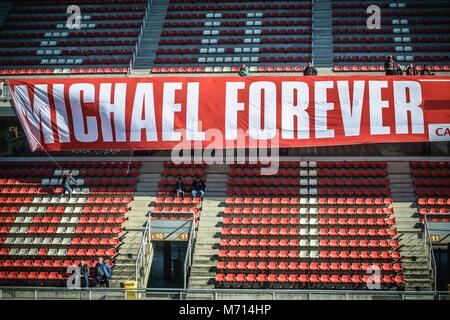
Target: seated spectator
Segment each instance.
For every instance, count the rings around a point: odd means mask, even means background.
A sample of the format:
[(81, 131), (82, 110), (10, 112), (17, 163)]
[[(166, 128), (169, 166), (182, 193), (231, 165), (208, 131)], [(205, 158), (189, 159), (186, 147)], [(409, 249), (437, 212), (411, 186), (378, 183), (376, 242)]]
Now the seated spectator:
[(199, 178), (201, 177), (196, 176), (194, 180), (192, 185), (192, 189), (191, 194), (193, 198), (198, 197), (203, 198), (204, 194), (205, 194), (204, 189), (205, 191), (205, 186), (204, 182)]
[(427, 65), (423, 65), (423, 67), (420, 73), (420, 75), (431, 76), (436, 75), (430, 71)]
[(183, 178), (180, 176), (179, 176), (175, 185), (175, 192), (177, 197), (179, 197), (183, 198), (184, 196), (185, 190)]
[(400, 64), (396, 64), (396, 73), (394, 74), (399, 75), (403, 75), (403, 69), (402, 69)]
[(317, 69), (313, 67), (311, 62), (309, 62), (307, 66), (304, 70), (303, 75), (306, 76), (317, 76), (318, 74)]
[(384, 66), (386, 74), (387, 75), (395, 75), (396, 73), (396, 65), (395, 60), (392, 55), (389, 55), (386, 60)]
[(249, 75), (249, 69), (244, 63), (240, 68), (238, 72), (239, 75), (243, 77)]
[(406, 75), (418, 75), (418, 72), (414, 65), (412, 63), (410, 64), (409, 65), (406, 70)]

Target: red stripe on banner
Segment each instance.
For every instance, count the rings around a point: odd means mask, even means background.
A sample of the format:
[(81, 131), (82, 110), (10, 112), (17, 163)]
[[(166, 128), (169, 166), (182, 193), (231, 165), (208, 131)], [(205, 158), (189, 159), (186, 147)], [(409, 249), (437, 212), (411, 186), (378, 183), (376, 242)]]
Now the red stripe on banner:
[(425, 101), (424, 106), (425, 109), (430, 110), (446, 110), (450, 109), (450, 100), (444, 100), (440, 101), (432, 100), (427, 100), (429, 101)]
[[(370, 143), (418, 142), (430, 141), (429, 132), (430, 124), (439, 134), (439, 141), (450, 141), (449, 137), (438, 128), (450, 126), (450, 77), (380, 77), (376, 76), (330, 77), (301, 77), (257, 76), (259, 77), (133, 78), (70, 78), (9, 80), (15, 108), (32, 150), (165, 150), (175, 148), (254, 148), (267, 146), (292, 147), (325, 146)], [(57, 92), (63, 92), (57, 108), (55, 99)], [(64, 140), (59, 136), (65, 133), (69, 135)]]

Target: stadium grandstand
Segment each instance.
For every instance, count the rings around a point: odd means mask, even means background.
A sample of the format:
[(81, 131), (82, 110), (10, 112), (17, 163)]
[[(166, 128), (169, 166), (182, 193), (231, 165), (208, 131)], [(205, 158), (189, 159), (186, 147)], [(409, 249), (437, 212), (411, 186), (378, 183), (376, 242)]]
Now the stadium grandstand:
[[(400, 300), (405, 299), (449, 300), (450, 268), (450, 28), (448, 23), (450, 0), (397, 0), (393, 1), (281, 0), (76, 0), (1, 0), (0, 6), (0, 299), (346, 299)], [(84, 276), (81, 262), (91, 270)], [(107, 267), (99, 268), (99, 258)]]

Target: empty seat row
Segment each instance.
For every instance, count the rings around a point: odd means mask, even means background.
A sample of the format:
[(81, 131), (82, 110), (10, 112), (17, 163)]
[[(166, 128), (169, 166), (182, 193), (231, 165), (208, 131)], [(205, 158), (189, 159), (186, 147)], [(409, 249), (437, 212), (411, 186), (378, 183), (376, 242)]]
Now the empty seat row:
[(386, 169), (319, 169), (316, 174), (320, 177), (386, 177), (387, 173)]
[(398, 251), (362, 251), (318, 251), (296, 250), (235, 250), (219, 250), (218, 254), (219, 258), (255, 258), (290, 259), (304, 258), (319, 259), (368, 259), (372, 260), (385, 259), (399, 259), (400, 255)]
[[(78, 260), (57, 260), (59, 259), (53, 260), (24, 260), (18, 259), (12, 260), (9, 259), (5, 260), (0, 260), (0, 268), (62, 268), (66, 269), (71, 266), (75, 266), (79, 265), (80, 261)], [(82, 259), (90, 267), (94, 267), (97, 262), (96, 260)], [(112, 266), (111, 260), (107, 259), (104, 259), (104, 262), (110, 266)]]
[(293, 261), (289, 262), (283, 262), (285, 261), (278, 262), (252, 261), (248, 262), (244, 261), (220, 261), (217, 265), (217, 270), (227, 270), (231, 271), (236, 270), (259, 270), (263, 271), (270, 270), (313, 271), (352, 271), (354, 272), (371, 270), (392, 271), (403, 271), (402, 263), (349, 263), (345, 262), (341, 263), (333, 262), (334, 263), (322, 262), (321, 263), (315, 262), (302, 262), (298, 263)]
[(365, 276), (355, 275), (351, 276), (347, 275), (327, 275), (289, 274), (291, 275), (283, 274), (268, 274), (270, 275), (262, 274), (250, 274), (246, 275), (242, 274), (234, 275), (236, 274), (225, 274), (220, 273), (216, 275), (215, 281), (218, 283), (227, 282), (239, 282), (243, 283), (245, 282), (252, 283), (256, 282), (261, 283), (265, 283), (267, 282), (274, 283), (329, 283), (366, 284), (372, 282), (377, 283), (394, 284), (403, 285), (405, 281), (402, 275), (398, 275), (394, 277), (390, 275), (380, 276), (373, 276), (373, 281), (370, 275), (363, 275)]
[(389, 240), (365, 239), (361, 240), (355, 239), (321, 239), (319, 240), (315, 239), (311, 240), (305, 239), (300, 240), (283, 238), (279, 239), (252, 239), (243, 238), (239, 239), (221, 239), (220, 244), (221, 247), (315, 247), (319, 246), (324, 247), (339, 247), (343, 248), (350, 247), (359, 247), (363, 248), (366, 247), (379, 248), (377, 247), (386, 248), (396, 248), (400, 245), (397, 240)]
[(417, 168), (426, 169), (446, 169), (450, 168), (450, 161), (445, 162), (443, 161), (439, 162), (427, 161), (415, 161), (410, 163), (412, 169), (419, 169)]
[[(450, 168), (437, 168), (423, 169), (417, 168), (419, 169), (413, 169), (411, 174), (415, 177), (434, 177), (432, 178), (441, 177), (450, 177)], [(424, 181), (422, 180), (416, 179), (416, 181)]]
[(312, 208), (282, 207), (228, 207), (224, 209), (224, 215), (318, 215), (316, 214), (325, 215), (377, 215), (381, 216), (393, 214), (393, 208), (384, 208), (380, 207), (374, 208), (338, 208), (332, 207), (326, 208), (322, 207), (318, 208)]
[(182, 204), (193, 204), (197, 205), (201, 203), (201, 199), (199, 198), (195, 198), (187, 197), (183, 198), (173, 197), (158, 197), (155, 199), (155, 203), (158, 204), (177, 204), (175, 205)]
[(17, 256), (77, 256), (82, 257), (86, 256), (97, 257), (113, 257), (117, 254), (114, 248), (106, 249), (97, 249), (93, 248), (85, 249), (76, 249), (72, 248), (68, 249), (60, 249), (34, 248), (30, 249), (24, 248), (23, 249), (11, 248), (12, 249), (1, 250), (0, 255)]
[(66, 217), (61, 218), (56, 216), (52, 217), (32, 217), (28, 216), (6, 217), (0, 217), (0, 224), (61, 224), (59, 223), (66, 224), (121, 224), (125, 221), (125, 217), (88, 217), (90, 218), (84, 217), (70, 217), (72, 218)]
[(381, 218), (375, 219), (371, 218), (367, 219), (363, 218), (357, 218), (359, 219), (351, 218), (348, 219), (344, 218), (321, 218), (317, 219), (313, 218), (310, 219), (304, 218), (299, 219), (295, 218), (237, 218), (231, 218), (225, 217), (222, 222), (225, 225), (309, 225), (327, 225), (331, 226), (336, 225), (342, 225), (377, 226), (390, 226), (395, 225), (395, 219), (391, 218), (385, 219)]
[(332, 228), (310, 229), (304, 228), (300, 229), (296, 228), (221, 228), (221, 236), (294, 236), (340, 236), (345, 237), (350, 236), (367, 237), (387, 237), (394, 236), (398, 233), (395, 228), (384, 229), (384, 228), (371, 229), (359, 228), (352, 228), (348, 229), (346, 228)]
[(33, 217), (37, 218), (46, 219), (52, 219), (55, 214), (60, 216), (66, 214), (77, 215), (82, 214), (86, 215), (95, 214), (107, 214), (118, 215), (126, 213), (128, 210), (126, 206), (119, 207), (115, 206), (107, 207), (109, 206), (99, 207), (94, 206), (92, 207), (88, 206), (84, 207), (80, 206), (70, 207), (23, 207), (12, 207), (4, 206), (0, 208), (0, 214), (6, 214), (11, 213), (15, 214), (14, 218), (16, 218), (18, 214), (22, 214), (33, 213)]
[(101, 246), (99, 245), (108, 246), (115, 245), (119, 243), (119, 239), (115, 237), (111, 238), (52, 238), (30, 237), (9, 237), (0, 239), (0, 244), (28, 245), (59, 245), (82, 245)]
[(251, 10), (268, 10), (269, 12), (272, 10), (281, 10), (298, 9), (302, 9), (301, 14), (305, 16), (311, 16), (311, 11), (306, 9), (311, 8), (311, 5), (299, 4), (290, 4), (284, 3), (282, 4), (255, 4), (224, 5), (169, 5), (168, 12), (185, 11), (198, 11), (202, 12), (209, 11), (221, 11), (230, 12), (244, 10), (246, 11)]
[(0, 234), (6, 235), (11, 234), (74, 234), (120, 234), (123, 230), (119, 227), (63, 227), (19, 227), (8, 227), (4, 226), (0, 228)]
[(169, 213), (173, 214), (182, 213), (199, 213), (199, 211), (200, 211), (198, 207), (162, 207), (156, 206), (152, 209), (152, 213)]
[(225, 200), (225, 204), (244, 204), (267, 205), (271, 204), (272, 205), (288, 204), (293, 205), (318, 205), (334, 205), (338, 204), (355, 205), (389, 205), (393, 203), (391, 198), (323, 198), (261, 198), (257, 197), (253, 198), (249, 197), (247, 198), (235, 197), (237, 198), (229, 197)]
[(435, 215), (441, 215), (450, 214), (450, 208), (420, 208), (419, 213), (422, 215), (428, 214)]
[(64, 274), (56, 272), (6, 272), (0, 271), (0, 281), (5, 280), (23, 280), (21, 281), (30, 280), (62, 280), (67, 278), (68, 277)]
[(443, 188), (441, 184), (441, 187), (438, 187), (434, 186), (433, 188), (416, 186), (415, 190), (417, 195), (420, 196), (442, 196), (444, 197), (449, 195), (450, 193), (450, 186), (443, 186)]
[(363, 188), (357, 187), (339, 187), (335, 188), (331, 187), (319, 187), (316, 194), (321, 195), (335, 196), (340, 195), (340, 196), (344, 195), (349, 196), (387, 196), (391, 194), (389, 188), (381, 188), (367, 187)]
[[(280, 168), (275, 175), (271, 176), (271, 178), (290, 177), (299, 177), (300, 175), (307, 176), (317, 176), (317, 170), (300, 170), (297, 167), (289, 169), (284, 168)], [(229, 173), (229, 177), (261, 177), (261, 168), (232, 168)]]

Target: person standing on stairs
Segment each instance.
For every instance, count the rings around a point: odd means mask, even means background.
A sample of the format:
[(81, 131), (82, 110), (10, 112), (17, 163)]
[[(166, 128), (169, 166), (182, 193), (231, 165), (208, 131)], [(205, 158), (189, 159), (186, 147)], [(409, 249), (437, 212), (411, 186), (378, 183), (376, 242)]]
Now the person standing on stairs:
[(112, 277), (112, 273), (111, 269), (107, 263), (104, 263), (103, 258), (99, 258), (98, 262), (95, 266), (95, 275), (97, 283), (101, 286), (108, 288), (109, 286), (109, 281)]
[(82, 283), (82, 287), (87, 288), (89, 287), (89, 281), (90, 269), (88, 265), (86, 264), (84, 260), (81, 260), (79, 268), (80, 268), (80, 272)]
[(62, 186), (63, 190), (61, 194), (60, 193), (60, 197), (62, 197), (64, 196), (66, 191), (69, 193), (69, 197), (72, 197), (73, 190), (72, 189), (70, 186), (70, 182), (74, 182), (78, 187), (78, 182), (74, 179), (72, 173), (73, 175), (72, 170), (65, 174), (64, 175), (62, 181)]

